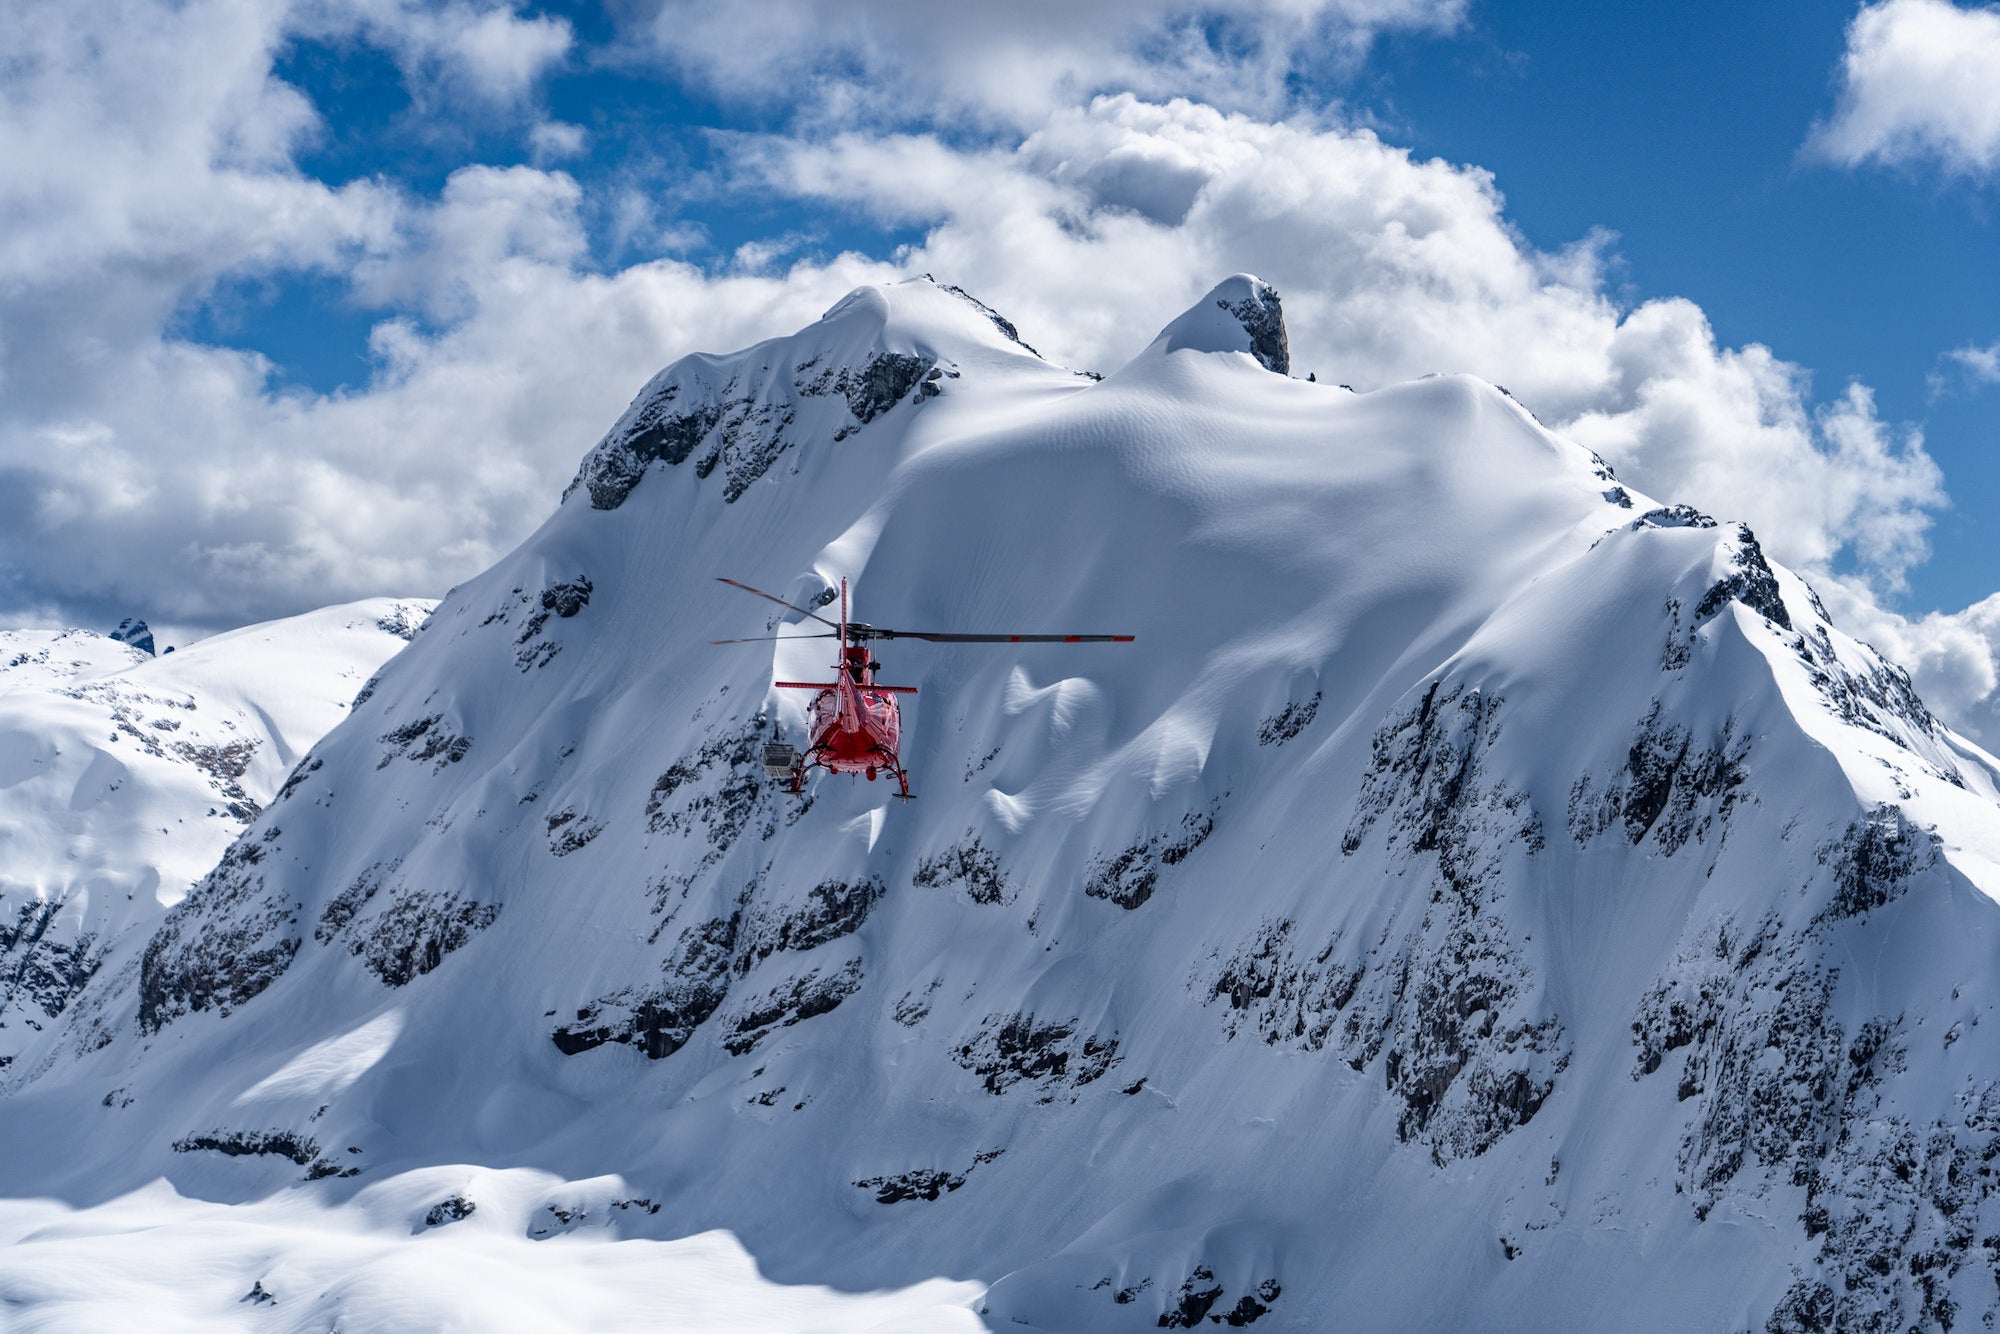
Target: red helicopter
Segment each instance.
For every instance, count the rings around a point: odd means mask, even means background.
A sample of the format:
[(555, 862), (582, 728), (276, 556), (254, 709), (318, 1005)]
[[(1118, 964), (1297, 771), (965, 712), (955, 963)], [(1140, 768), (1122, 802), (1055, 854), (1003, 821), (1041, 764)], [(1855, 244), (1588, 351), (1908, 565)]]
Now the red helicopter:
[(793, 794), (802, 793), (807, 772), (815, 766), (837, 773), (862, 773), (872, 782), (884, 771), (897, 778), (900, 799), (912, 799), (907, 770), (899, 763), (900, 709), (895, 695), (918, 693), (915, 687), (878, 684), (874, 675), (882, 667), (866, 645), (872, 640), (916, 639), (942, 643), (1133, 643), (1133, 635), (1089, 634), (995, 634), (893, 630), (849, 621), (847, 581), (841, 582), (839, 623), (730, 578), (719, 581), (800, 613), (830, 628), (831, 633), (709, 641), (719, 645), (796, 638), (838, 638), (841, 653), (831, 683), (775, 681), (776, 688), (817, 691), (808, 709), (810, 745), (803, 755), (786, 742), (770, 742), (763, 748), (763, 766), (771, 780), (785, 782)]

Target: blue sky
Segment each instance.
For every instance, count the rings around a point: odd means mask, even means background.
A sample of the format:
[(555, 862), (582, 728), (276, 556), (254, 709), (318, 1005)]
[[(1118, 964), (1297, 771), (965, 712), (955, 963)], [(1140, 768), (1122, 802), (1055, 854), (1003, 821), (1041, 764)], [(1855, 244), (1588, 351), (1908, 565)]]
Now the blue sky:
[(962, 5), (947, 23), (915, 0), (779, 0), (749, 8), (664, 0), (539, 6), (496, 0), (117, 0), (81, 7), (31, 0), (0, 44), (16, 75), (0, 93), (0, 149), (26, 166), (0, 189), (0, 621), (97, 623), (135, 610), (188, 635), (352, 595), (436, 593), (493, 560), (545, 514), (579, 456), (649, 373), (674, 356), (790, 331), (853, 285), (929, 268), (980, 293), (1060, 360), (1106, 369), (1225, 272), (1254, 269), (1284, 291), (1300, 366), (1364, 388), (1435, 369), (1493, 378), (1649, 491), (1754, 522), (1769, 548), (1821, 585), (1843, 621), (1911, 664), (1931, 696), (1989, 710), (2000, 685), (2000, 472), (1990, 444), (2000, 395), (2000, 277), (1992, 261), (2000, 169), (2000, 13), (1944, 0), (1550, 7), (1504, 0), (1120, 0)]

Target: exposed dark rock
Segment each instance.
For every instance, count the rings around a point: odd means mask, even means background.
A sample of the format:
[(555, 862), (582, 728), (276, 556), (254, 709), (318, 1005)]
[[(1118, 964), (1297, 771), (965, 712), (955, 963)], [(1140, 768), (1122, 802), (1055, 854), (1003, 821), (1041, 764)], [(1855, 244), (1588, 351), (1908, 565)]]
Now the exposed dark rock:
[[(1943, 729), (1916, 692), (1909, 673), (1864, 647), (1864, 664), (1857, 668), (1843, 661), (1834, 646), (1826, 624), (1821, 623), (1800, 635), (1794, 647), (1810, 674), (1812, 683), (1834, 714), (1846, 722), (1867, 729), (1909, 751), (1915, 738), (1938, 738)], [(1958, 786), (1965, 785), (1962, 776), (1927, 759), (1921, 760), (1935, 775)]]
[(988, 318), (1001, 333), (1011, 341), (1037, 357), (1042, 355), (1021, 338), (1015, 325), (962, 288), (954, 285), (945, 285), (943, 290), (960, 298), (972, 305)]
[(338, 1161), (322, 1157), (317, 1142), (310, 1137), (286, 1130), (256, 1131), (214, 1131), (187, 1136), (175, 1141), (171, 1147), (178, 1153), (213, 1151), (230, 1157), (273, 1156), (288, 1160), (307, 1169), (306, 1180), (359, 1176), (359, 1167), (343, 1168)]
[[(775, 835), (778, 827), (776, 808), (761, 799), (776, 787), (769, 781), (761, 764), (762, 743), (768, 738), (769, 722), (761, 713), (729, 730), (717, 732), (695, 752), (678, 760), (656, 780), (645, 804), (649, 830), (655, 834), (678, 834), (700, 839), (706, 848), (699, 865), (704, 868), (717, 862), (747, 833), (754, 829), (765, 840)], [(810, 805), (809, 800), (792, 804), (786, 813), (787, 822), (796, 821)]]
[(746, 973), (765, 958), (780, 950), (801, 951), (812, 949), (857, 931), (887, 888), (879, 878), (871, 877), (853, 882), (829, 879), (815, 885), (803, 906), (787, 911), (763, 911), (752, 915), (741, 940), (735, 964), (737, 973)]
[(1843, 835), (1818, 850), (1818, 862), (1833, 872), (1834, 894), (1820, 915), (1821, 919), (1855, 917), (1892, 902), (1908, 891), (1912, 877), (1934, 865), (1939, 857), (1939, 840), (1935, 834), (1912, 825), (1900, 809), (1884, 803), (1850, 825)]
[(1084, 894), (1107, 900), (1130, 911), (1149, 901), (1157, 886), (1162, 866), (1177, 866), (1202, 845), (1215, 829), (1213, 814), (1195, 812), (1184, 816), (1178, 829), (1164, 832), (1124, 849), (1109, 858), (1093, 858), (1086, 872)]
[(1776, 578), (1762, 554), (1759, 544), (1747, 525), (1737, 524), (1732, 548), (1733, 566), (1729, 573), (1712, 585), (1694, 609), (1694, 623), (1696, 627), (1713, 617), (1730, 600), (1738, 601), (1787, 630), (1793, 629), (1791, 617), (1782, 600)]
[(1232, 1327), (1244, 1327), (1254, 1323), (1262, 1316), (1270, 1312), (1271, 1305), (1281, 1293), (1282, 1289), (1276, 1282), (1267, 1279), (1259, 1284), (1254, 1294), (1244, 1294), (1230, 1310), (1221, 1314), (1212, 1314), (1208, 1317), (1212, 1323), (1219, 1323)]
[(338, 894), (328, 901), (314, 930), (314, 938), (324, 944), (332, 942), (340, 932), (346, 928), (356, 915), (379, 891), (388, 877), (394, 874), (400, 863), (392, 862), (385, 867), (380, 863), (371, 866)]
[(429, 619), (429, 613), (414, 605), (399, 603), (389, 612), (376, 620), (377, 629), (407, 641), (412, 641)]
[(1313, 723), (1322, 699), (1322, 692), (1316, 691), (1310, 699), (1302, 702), (1289, 702), (1281, 711), (1263, 720), (1259, 727), (1258, 738), (1260, 745), (1279, 745), (1294, 738)]
[(1850, 1037), (1838, 1017), (1841, 976), (1826, 959), (1864, 956), (1873, 946), (1855, 934), (1886, 929), (1872, 912), (1912, 891), (1915, 879), (1937, 871), (1936, 843), (1893, 808), (1876, 807), (1819, 852), (1825, 907), (1797, 928), (1770, 914), (1746, 932), (1725, 916), (1689, 935), (1673, 963), (1645, 996), (1634, 1019), (1635, 1078), (1645, 1079), (1675, 1059), (1678, 1095), (1691, 1112), (1680, 1146), (1678, 1186), (1699, 1219), (1727, 1197), (1764, 1201), (1775, 1186), (1804, 1187), (1803, 1236), (1819, 1250), (1766, 1320), (1766, 1331), (1944, 1331), (1957, 1319), (1958, 1274), (1996, 1272), (1977, 1234), (1999, 1184), (1989, 1165), (2000, 1157), (2000, 1090), (1989, 1081), (1969, 1081), (1957, 1092), (1955, 1111), (1924, 1124), (1896, 1111), (1889, 1095), (1909, 1067), (1901, 1017), (1878, 1015), (1861, 1021)]
[(1051, 1103), (1059, 1093), (1074, 1091), (1099, 1079), (1117, 1063), (1118, 1039), (1090, 1034), (1078, 1036), (1076, 1019), (1040, 1022), (1032, 1013), (989, 1016), (973, 1040), (958, 1047), (951, 1056), (954, 1062), (979, 1077), (987, 1092), (998, 1095), (1019, 1082), (1036, 1085), (1039, 1103)]
[(1238, 320), (1251, 339), (1251, 353), (1266, 369), (1280, 375), (1289, 375), (1290, 363), (1287, 334), (1278, 292), (1267, 284), (1255, 283), (1251, 296), (1235, 303), (1218, 300), (1217, 304)]
[(1333, 1032), (1323, 1008), (1348, 995), (1339, 1040), (1350, 1064), (1360, 1070), (1381, 1054), (1386, 1085), (1401, 1103), (1398, 1137), (1426, 1143), (1437, 1163), (1480, 1154), (1535, 1115), (1569, 1061), (1560, 1019), (1549, 1011), (1522, 944), (1508, 929), (1503, 859), (1514, 846), (1531, 856), (1544, 847), (1539, 822), (1523, 793), (1485, 775), (1486, 757), (1497, 737), (1500, 700), (1463, 685), (1432, 683), (1416, 706), (1393, 716), (1376, 733), (1371, 762), (1342, 849), (1352, 855), (1378, 821), (1388, 820), (1387, 848), (1406, 857), (1435, 853), (1437, 868), (1422, 922), (1399, 939), (1389, 936), (1357, 958), (1337, 964), (1329, 952), (1302, 969), (1266, 928), (1267, 964), (1246, 974), (1252, 993), (1268, 979), (1277, 1005), (1258, 1014), (1260, 1031), (1283, 1035), (1287, 1006), (1298, 1042)]
[(973, 1165), (960, 1172), (923, 1168), (915, 1169), (893, 1176), (881, 1176), (855, 1181), (856, 1187), (873, 1191), (878, 1203), (893, 1204), (911, 1200), (935, 1201), (943, 1195), (961, 1189), (973, 1169), (999, 1157), (1005, 1150), (992, 1150), (975, 1156)]
[(741, 924), (740, 913), (710, 920), (684, 931), (663, 968), (664, 980), (652, 987), (615, 993), (578, 1010), (574, 1022), (559, 1026), (552, 1035), (557, 1048), (568, 1056), (614, 1042), (632, 1045), (652, 1059), (663, 1059), (682, 1047), (702, 1023), (715, 1013), (728, 993), (731, 964)]
[(1737, 734), (1732, 720), (1706, 745), (1695, 747), (1691, 729), (1663, 721), (1661, 705), (1656, 700), (1636, 730), (1623, 770), (1600, 789), (1595, 778), (1587, 773), (1572, 786), (1568, 816), (1569, 831), (1580, 847), (1620, 822), (1630, 842), (1637, 844), (1652, 834), (1663, 853), (1670, 856), (1691, 841), (1707, 841), (1712, 831), (1725, 839), (1734, 807), (1744, 794), (1750, 740)]
[(1227, 960), (1210, 985), (1207, 1001), (1226, 1000), (1232, 1012), (1226, 1024), (1229, 1035), (1235, 1038), (1247, 1025), (1268, 1044), (1294, 1046), (1307, 1051), (1319, 1051), (1336, 1038), (1336, 1024), (1362, 981), (1362, 972), (1335, 958), (1340, 938), (1336, 936), (1310, 958), (1299, 959), (1292, 948), (1293, 923), (1283, 920), (1266, 923)]
[(516, 641), (516, 666), (524, 672), (545, 665), (560, 651), (560, 643), (539, 639), (551, 616), (563, 619), (574, 618), (589, 602), (594, 586), (589, 577), (579, 576), (575, 581), (557, 583), (540, 591), (539, 605), (527, 618)]
[(1224, 1288), (1207, 1265), (1197, 1265), (1187, 1277), (1172, 1302), (1158, 1318), (1157, 1327), (1173, 1329), (1189, 1329), (1197, 1327), (1223, 1295)]
[(917, 355), (884, 352), (857, 370), (843, 370), (833, 383), (834, 391), (846, 398), (851, 412), (858, 422), (866, 424), (887, 412), (919, 386), (933, 369), (932, 363)]
[(1012, 898), (996, 854), (986, 847), (972, 830), (968, 830), (965, 840), (919, 862), (913, 874), (913, 884), (921, 888), (948, 888), (959, 885), (975, 903), (986, 905), (1004, 904)]
[(467, 944), (475, 934), (490, 926), (500, 914), (500, 905), (464, 899), (455, 893), (398, 889), (387, 906), (342, 928), (351, 954), (358, 956), (377, 978), (390, 987), (399, 987), (438, 968), (446, 956)]
[(930, 997), (940, 988), (941, 980), (934, 980), (921, 994), (915, 991), (907, 992), (897, 1003), (892, 1013), (894, 1021), (907, 1028), (913, 1028), (927, 1018), (931, 1011)]
[(855, 422), (834, 432), (836, 442), (913, 395), (920, 399), (935, 394), (940, 373), (930, 361), (907, 353), (880, 352), (861, 366), (822, 369), (808, 377), (815, 362), (795, 367), (789, 385), (750, 384), (740, 372), (718, 386), (701, 381), (700, 371), (685, 371), (682, 380), (648, 386), (604, 440), (590, 453), (564, 498), (581, 485), (588, 491), (593, 508), (606, 511), (621, 506), (655, 461), (677, 466), (693, 458), (695, 476), (705, 479), (719, 469), (724, 473), (724, 501), (734, 502), (798, 442), (791, 435), (802, 398), (837, 396), (844, 400)]
[(465, 1219), (476, 1212), (476, 1203), (462, 1195), (454, 1194), (430, 1208), (425, 1217), (425, 1226), (435, 1228)]
[(1838, 1328), (1835, 1322), (1836, 1296), (1832, 1288), (1822, 1282), (1801, 1279), (1793, 1284), (1765, 1323), (1766, 1334), (1831, 1334)]
[(1686, 504), (1675, 504), (1650, 510), (1639, 516), (1631, 526), (1635, 530), (1640, 527), (1713, 529), (1719, 526), (1713, 518)]
[(170, 751), (205, 774), (225, 803), (225, 808), (232, 817), (247, 823), (261, 813), (262, 807), (248, 795), (241, 781), (247, 772), (258, 748), (257, 741), (249, 737), (218, 744), (199, 744), (180, 740), (169, 745)]
[(261, 993), (285, 971), (300, 946), (295, 905), (288, 895), (268, 892), (261, 869), (274, 828), (260, 837), (244, 836), (227, 850), (215, 869), (179, 904), (169, 911), (141, 957), (138, 1020), (141, 1033), (152, 1034), (180, 1015), (214, 1008), (223, 1014)]
[(573, 807), (567, 807), (548, 816), (545, 820), (551, 854), (558, 857), (566, 856), (586, 846), (604, 831), (604, 825), (584, 816)]
[(324, 759), (314, 754), (296, 766), (279, 790), (274, 799), (274, 805), (288, 800), (297, 789), (314, 774), (320, 771), (324, 766)]
[(103, 960), (94, 935), (86, 932), (71, 940), (60, 930), (52, 937), (49, 930), (58, 922), (67, 900), (27, 898), (15, 906), (12, 922), (0, 921), (0, 1013), (14, 1006), (33, 1005), (44, 1018), (57, 1018), (95, 973)]
[(108, 637), (114, 641), (127, 644), (150, 655), (156, 655), (155, 639), (144, 619), (126, 617)]
[(459, 762), (470, 752), (471, 738), (457, 735), (446, 726), (442, 714), (431, 714), (394, 729), (378, 738), (388, 749), (376, 768), (386, 768), (394, 758), (401, 757), (419, 763), (432, 762), (434, 771), (441, 772), (446, 765)]
[(734, 1055), (744, 1055), (771, 1033), (832, 1011), (845, 999), (859, 990), (864, 976), (858, 958), (829, 973), (817, 968), (774, 987), (732, 1017), (723, 1036), (723, 1046)]

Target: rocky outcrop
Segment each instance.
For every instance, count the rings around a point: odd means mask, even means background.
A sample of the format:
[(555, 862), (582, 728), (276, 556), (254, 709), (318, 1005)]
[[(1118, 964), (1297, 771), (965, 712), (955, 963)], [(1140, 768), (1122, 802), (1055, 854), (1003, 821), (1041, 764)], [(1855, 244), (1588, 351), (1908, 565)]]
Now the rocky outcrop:
[(1219, 300), (1215, 303), (1231, 314), (1243, 327), (1250, 340), (1251, 354), (1268, 370), (1280, 375), (1290, 374), (1288, 337), (1279, 296), (1275, 288), (1253, 280), (1249, 296), (1236, 301)]
[(996, 1160), (1004, 1154), (1003, 1148), (976, 1154), (968, 1167), (956, 1172), (932, 1168), (920, 1168), (889, 1176), (878, 1176), (855, 1181), (856, 1187), (873, 1192), (878, 1203), (893, 1204), (909, 1201), (935, 1201), (945, 1194), (957, 1191), (965, 1185), (969, 1175), (978, 1167)]
[(652, 986), (622, 990), (578, 1009), (574, 1020), (557, 1027), (551, 1037), (565, 1055), (575, 1055), (613, 1042), (634, 1046), (651, 1059), (663, 1059), (683, 1047), (697, 1028), (718, 1010), (728, 993), (732, 961), (741, 925), (741, 914), (711, 919), (684, 931), (663, 967), (663, 978)]
[(875, 876), (851, 881), (824, 879), (807, 892), (804, 903), (793, 907), (763, 907), (752, 913), (739, 941), (733, 970), (743, 975), (777, 951), (807, 951), (856, 932), (887, 890), (882, 880)]
[(975, 903), (989, 906), (1011, 902), (1013, 897), (996, 853), (986, 847), (974, 831), (968, 830), (964, 839), (939, 852), (920, 859), (913, 874), (913, 884), (920, 888), (959, 888)]
[(1180, 865), (1212, 835), (1216, 823), (1212, 813), (1194, 812), (1185, 815), (1176, 829), (1161, 832), (1107, 857), (1094, 857), (1086, 870), (1084, 889), (1086, 896), (1106, 900), (1128, 910), (1136, 909), (1152, 898), (1163, 869)]
[(266, 887), (266, 853), (280, 831), (273, 825), (259, 837), (239, 839), (224, 855), (217, 867), (167, 916), (142, 955), (138, 994), (138, 1023), (142, 1033), (153, 1034), (181, 1015), (212, 1009), (224, 1014), (261, 993), (286, 971), (301, 945), (296, 903), (286, 893)]
[(1718, 844), (1726, 835), (1735, 805), (1743, 799), (1750, 743), (1729, 723), (1698, 746), (1689, 727), (1667, 721), (1657, 699), (1637, 727), (1622, 771), (1605, 780), (1588, 773), (1577, 779), (1570, 792), (1568, 828), (1580, 847), (1617, 825), (1633, 845), (1651, 836), (1661, 852), (1670, 857), (1691, 841), (1706, 842), (1713, 836)]
[(748, 1003), (729, 1018), (721, 1038), (722, 1044), (732, 1055), (744, 1055), (776, 1031), (832, 1011), (859, 989), (864, 979), (860, 960), (850, 960), (836, 969), (813, 969), (774, 987)]
[(143, 619), (126, 617), (108, 637), (114, 641), (126, 644), (149, 655), (156, 655), (156, 648), (154, 638), (147, 624)]
[(987, 1092), (1000, 1096), (1019, 1083), (1033, 1086), (1037, 1092), (1036, 1102), (1047, 1104), (1066, 1092), (1073, 1102), (1075, 1091), (1100, 1079), (1118, 1062), (1118, 1037), (1079, 1032), (1079, 1021), (1074, 1017), (1056, 1022), (1025, 1013), (989, 1016), (972, 1039), (953, 1050), (952, 1061), (978, 1077)]
[(431, 763), (434, 772), (441, 772), (447, 765), (461, 762), (469, 752), (472, 740), (453, 731), (442, 715), (434, 713), (414, 720), (378, 737), (386, 750), (377, 765), (378, 769), (386, 768), (396, 757), (419, 763)]
[(692, 460), (697, 479), (721, 471), (725, 503), (737, 500), (800, 442), (797, 426), (803, 406), (815, 399), (837, 398), (845, 404), (848, 421), (829, 432), (837, 442), (906, 401), (938, 394), (943, 372), (932, 360), (907, 353), (881, 351), (856, 365), (822, 366), (816, 358), (797, 365), (786, 377), (754, 378), (740, 370), (713, 384), (695, 367), (678, 376), (670, 370), (645, 389), (611, 433), (591, 452), (565, 496), (582, 486), (596, 510), (611, 510), (621, 506), (654, 463), (678, 466)]

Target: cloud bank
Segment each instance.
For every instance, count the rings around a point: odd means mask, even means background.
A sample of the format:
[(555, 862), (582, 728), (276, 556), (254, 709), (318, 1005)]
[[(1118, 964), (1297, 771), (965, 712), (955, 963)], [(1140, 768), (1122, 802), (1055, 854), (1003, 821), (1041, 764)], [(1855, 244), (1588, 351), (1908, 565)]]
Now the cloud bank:
[(1884, 0), (1863, 7), (1852, 21), (1842, 62), (1840, 99), (1832, 118), (1818, 129), (1809, 148), (1829, 160), (1848, 165), (1934, 165), (1955, 176), (1988, 177), (2000, 166), (2000, 10), (1990, 7), (1961, 8), (1944, 0)]
[[(1909, 621), (1883, 607), (1916, 562), (1945, 492), (1918, 434), (1881, 420), (1864, 385), (1815, 398), (1807, 372), (1762, 346), (1723, 347), (1698, 305), (1677, 298), (1621, 303), (1605, 279), (1615, 238), (1593, 233), (1556, 252), (1535, 249), (1510, 225), (1497, 183), (1479, 167), (1425, 160), (1342, 121), (1125, 92), (1067, 104), (1066, 89), (1115, 77), (1166, 88), (1204, 78), (1198, 53), (1234, 40), (1287, 65), (1290, 35), (1455, 22), (1456, 3), (1272, 3), (1239, 11), (1250, 35), (1232, 38), (1188, 4), (1112, 5), (1065, 36), (1010, 93), (923, 68), (924, 37), (897, 45), (898, 3), (864, 6), (846, 58), (923, 113), (826, 134), (811, 125), (718, 140), (722, 166), (703, 191), (875, 223), (921, 239), (893, 253), (817, 255), (770, 236), (706, 267), (664, 258), (618, 267), (594, 252), (588, 218), (620, 206), (553, 164), (584, 150), (584, 131), (547, 118), (535, 82), (577, 55), (569, 26), (507, 8), (359, 0), (280, 6), (221, 0), (101, 6), (35, 5), (5, 40), (14, 77), (0, 84), (0, 152), (24, 169), (0, 176), (0, 619), (92, 620), (133, 609), (165, 622), (214, 627), (374, 593), (433, 594), (493, 561), (545, 516), (579, 457), (654, 369), (686, 351), (727, 349), (804, 325), (852, 286), (927, 270), (974, 290), (1058, 361), (1110, 370), (1223, 273), (1252, 269), (1284, 291), (1296, 368), (1366, 389), (1432, 371), (1469, 371), (1505, 386), (1548, 423), (1606, 456), (1638, 488), (1750, 522), (1774, 553), (1810, 575), (1861, 631), (1912, 664), (1935, 708), (1996, 740), (1996, 606)], [(373, 45), (440, 106), (514, 121), (534, 165), (464, 164), (428, 194), (371, 177), (323, 182), (299, 165), (324, 126), (311, 102), (276, 71), (301, 36)], [(178, 333), (184, 313), (239, 285), (319, 280), (372, 322), (366, 382), (330, 395), (285, 386), (257, 350), (200, 343)], [(779, 39), (755, 68), (711, 61), (698, 23), (675, 38), (713, 81), (772, 78), (799, 54)], [(972, 135), (923, 125), (956, 96), (1011, 126)], [(654, 44), (672, 5), (630, 30)]]
[(632, 22), (633, 58), (654, 58), (725, 96), (797, 107), (822, 124), (851, 123), (858, 117), (903, 124), (943, 115), (1030, 126), (1051, 110), (1113, 88), (1153, 97), (1181, 93), (1226, 106), (1275, 110), (1288, 99), (1288, 79), (1303, 68), (1353, 61), (1383, 32), (1447, 31), (1460, 24), (1469, 0), (1091, 0), (971, 0), (942, 9), (927, 0), (764, 0), (751, 19), (736, 7), (699, 0), (650, 0)]

